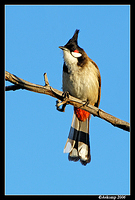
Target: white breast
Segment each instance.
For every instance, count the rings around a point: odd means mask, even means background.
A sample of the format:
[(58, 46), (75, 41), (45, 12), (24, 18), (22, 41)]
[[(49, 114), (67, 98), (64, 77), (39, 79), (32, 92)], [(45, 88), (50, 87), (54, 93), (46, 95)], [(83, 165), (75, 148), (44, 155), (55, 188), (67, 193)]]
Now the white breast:
[(91, 104), (95, 104), (97, 102), (98, 96), (98, 90), (99, 86), (98, 77), (98, 71), (94, 64), (93, 63), (89, 61), (89, 62), (86, 67), (78, 67), (77, 64), (78, 60), (71, 55), (71, 54), (66, 51), (64, 53), (64, 58), (66, 66), (68, 66), (68, 73), (64, 72), (63, 73), (63, 90), (64, 92), (67, 91), (73, 96), (82, 100), (86, 101), (88, 100)]

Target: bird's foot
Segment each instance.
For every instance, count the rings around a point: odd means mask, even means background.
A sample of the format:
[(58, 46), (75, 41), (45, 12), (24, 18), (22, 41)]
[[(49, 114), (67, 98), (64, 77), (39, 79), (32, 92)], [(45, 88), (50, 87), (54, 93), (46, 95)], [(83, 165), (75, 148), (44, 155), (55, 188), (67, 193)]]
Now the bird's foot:
[[(58, 100), (56, 102), (56, 109), (61, 112), (65, 112), (65, 108), (67, 104), (69, 97), (69, 92), (67, 91), (62, 94), (63, 100), (62, 101)], [(59, 107), (62, 106), (62, 108)]]

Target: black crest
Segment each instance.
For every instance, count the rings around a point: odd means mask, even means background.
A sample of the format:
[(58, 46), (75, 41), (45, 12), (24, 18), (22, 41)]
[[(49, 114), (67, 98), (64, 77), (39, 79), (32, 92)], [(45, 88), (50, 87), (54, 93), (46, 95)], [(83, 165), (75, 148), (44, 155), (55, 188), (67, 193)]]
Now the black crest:
[(71, 50), (71, 51), (75, 51), (73, 50), (78, 49), (79, 45), (78, 47), (78, 40), (77, 42), (79, 30), (77, 28), (73, 36), (67, 43), (65, 46), (67, 48)]

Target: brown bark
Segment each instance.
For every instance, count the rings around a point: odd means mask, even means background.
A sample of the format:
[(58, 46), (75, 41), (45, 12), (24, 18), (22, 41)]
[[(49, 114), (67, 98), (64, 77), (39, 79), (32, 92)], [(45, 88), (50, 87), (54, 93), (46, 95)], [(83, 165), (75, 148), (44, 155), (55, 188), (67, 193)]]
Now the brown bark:
[(35, 92), (44, 94), (49, 95), (62, 101), (63, 102), (58, 102), (56, 106), (57, 106), (57, 108), (62, 105), (65, 106), (63, 105), (69, 104), (82, 109), (87, 111), (96, 116), (103, 119), (112, 124), (112, 125), (127, 131), (130, 131), (130, 124), (127, 122), (115, 117), (96, 107), (89, 104), (87, 104), (76, 98), (70, 95), (68, 95), (65, 97), (63, 96), (63, 92), (53, 88), (50, 86), (47, 78), (47, 74), (46, 73), (44, 74), (45, 82), (45, 86), (43, 86), (31, 83), (20, 78), (6, 71), (5, 72), (5, 80), (9, 81), (14, 84), (14, 85), (6, 87), (6, 91), (13, 90), (24, 89)]

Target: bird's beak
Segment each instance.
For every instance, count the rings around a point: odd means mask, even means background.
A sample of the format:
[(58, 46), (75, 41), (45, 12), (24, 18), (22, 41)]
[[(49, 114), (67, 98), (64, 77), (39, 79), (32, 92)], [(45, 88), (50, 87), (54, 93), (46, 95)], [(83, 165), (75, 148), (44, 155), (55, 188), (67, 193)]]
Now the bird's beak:
[(68, 49), (63, 46), (59, 46), (59, 48), (63, 50), (67, 50)]

